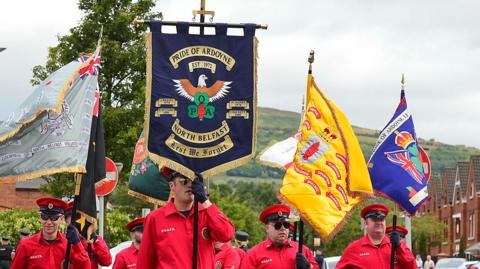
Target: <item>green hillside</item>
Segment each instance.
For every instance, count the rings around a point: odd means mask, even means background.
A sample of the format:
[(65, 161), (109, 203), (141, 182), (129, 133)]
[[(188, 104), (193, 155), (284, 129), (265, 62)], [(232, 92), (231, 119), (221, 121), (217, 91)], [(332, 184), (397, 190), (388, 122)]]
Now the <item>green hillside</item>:
[[(284, 139), (291, 135), (297, 130), (300, 120), (300, 113), (284, 111), (270, 108), (259, 108), (257, 127), (257, 155), (265, 149), (270, 144)], [(433, 173), (439, 173), (444, 167), (454, 167), (459, 160), (468, 160), (469, 156), (473, 154), (480, 154), (480, 149), (472, 147), (466, 147), (462, 145), (450, 145), (438, 142), (432, 139), (426, 140), (420, 138), (419, 142), (423, 148), (427, 149), (431, 160)], [(283, 177), (284, 170), (276, 168), (261, 165), (254, 160), (243, 166), (229, 171), (225, 174), (220, 175), (213, 177), (217, 180), (238, 180), (244, 178), (262, 178), (266, 179), (270, 178), (279, 179)], [(367, 160), (371, 154), (380, 131), (354, 126), (354, 130), (360, 142), (362, 150)]]

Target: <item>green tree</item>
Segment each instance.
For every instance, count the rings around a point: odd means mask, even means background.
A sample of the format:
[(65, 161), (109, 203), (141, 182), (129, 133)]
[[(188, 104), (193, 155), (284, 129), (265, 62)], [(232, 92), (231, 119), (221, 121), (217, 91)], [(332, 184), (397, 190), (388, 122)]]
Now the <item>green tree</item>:
[(31, 234), (39, 232), (41, 228), (38, 212), (36, 211), (27, 211), (20, 209), (8, 209), (10, 210), (0, 211), (0, 231), (1, 235), (9, 235), (11, 239), (11, 242), (17, 242), (19, 239), (19, 229), (26, 228), (30, 230)]
[(106, 236), (105, 240), (108, 242), (111, 247), (113, 247), (125, 241), (131, 240), (129, 232), (125, 229), (125, 225), (130, 221), (134, 219), (134, 217), (130, 217), (127, 213), (122, 212), (119, 210), (114, 210), (107, 213), (107, 220), (109, 225), (106, 228)]
[[(75, 59), (82, 54), (91, 52), (95, 49), (101, 28), (103, 25), (102, 54), (102, 64), (99, 82), (104, 110), (106, 151), (107, 155), (117, 162), (123, 162), (124, 168), (121, 179), (126, 180), (131, 163), (134, 146), (143, 126), (146, 56), (143, 35), (147, 28), (147, 25), (135, 25), (131, 22), (136, 18), (150, 19), (161, 15), (152, 11), (156, 1), (152, 0), (128, 0), (108, 1), (80, 0), (78, 6), (85, 14), (78, 26), (73, 27), (67, 35), (58, 37), (58, 44), (50, 48), (46, 65), (34, 66), (32, 84), (37, 84), (53, 71)], [(46, 189), (50, 193), (61, 193), (66, 191), (55, 189), (64, 187), (61, 183)]]
[(412, 232), (411, 230), (412, 238), (412, 247), (413, 253), (421, 253), (422, 255), (426, 255), (430, 247), (438, 244), (438, 242), (441, 242), (443, 237), (443, 230), (445, 226), (443, 223), (439, 222), (437, 218), (430, 214), (419, 217), (412, 217)]
[(264, 240), (265, 234), (264, 226), (258, 219), (259, 213), (252, 210), (245, 202), (240, 200), (238, 196), (234, 194), (225, 195), (225, 191), (222, 191), (222, 188), (229, 188), (224, 184), (222, 185), (217, 185), (210, 190), (209, 199), (219, 207), (230, 220), (234, 223), (236, 230), (241, 230), (249, 233), (250, 237), (249, 239), (252, 245)]

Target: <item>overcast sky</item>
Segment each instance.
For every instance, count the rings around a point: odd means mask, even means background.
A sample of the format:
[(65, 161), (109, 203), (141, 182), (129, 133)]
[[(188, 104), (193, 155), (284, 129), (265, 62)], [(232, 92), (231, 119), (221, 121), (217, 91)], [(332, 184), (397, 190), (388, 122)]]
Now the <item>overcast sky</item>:
[[(413, 114), (417, 135), (427, 139), (433, 138), (440, 142), (480, 147), (480, 126), (478, 118), (480, 114), (480, 15), (480, 0), (425, 0), (421, 1), (359, 0), (311, 0), (306, 1), (266, 0), (245, 0), (239, 1), (207, 0), (207, 10), (213, 10), (217, 13), (214, 22), (249, 22), (269, 24), (269, 29), (256, 31), (259, 41), (259, 105), (293, 111), (300, 111), (302, 98), (305, 88), (308, 52), (315, 49), (314, 75), (317, 83), (343, 110), (354, 125), (375, 129), (382, 129), (393, 113), (399, 99), (401, 74), (406, 73), (406, 91), (409, 108)], [(69, 29), (78, 23), (83, 14), (77, 9), (77, 1), (68, 0), (20, 1), (3, 1), (0, 10), (0, 47), (8, 47), (0, 55), (0, 119), (11, 111), (32, 91), (29, 81), (32, 76), (32, 66), (45, 63), (49, 46), (56, 46), (56, 36), (67, 34)], [(158, 0), (156, 9), (163, 12), (166, 20), (192, 20), (191, 10), (198, 9), (200, 0)]]

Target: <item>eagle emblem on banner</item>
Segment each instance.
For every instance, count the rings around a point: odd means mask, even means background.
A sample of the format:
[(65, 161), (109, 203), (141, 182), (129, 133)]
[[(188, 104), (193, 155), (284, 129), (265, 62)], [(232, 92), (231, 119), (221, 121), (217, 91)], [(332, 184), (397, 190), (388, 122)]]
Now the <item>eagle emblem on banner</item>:
[[(192, 178), (196, 171), (206, 176), (219, 173), (246, 163), (255, 154), (256, 84), (256, 39), (254, 35), (254, 25), (245, 25), (243, 37), (226, 35), (226, 29), (216, 29), (216, 36), (189, 35), (187, 23), (180, 23), (177, 27), (177, 34), (165, 34), (161, 32), (161, 22), (154, 22), (147, 37), (148, 56), (147, 81), (145, 136), (145, 151), (151, 159), (161, 167), (166, 166)], [(226, 26), (218, 24), (217, 28)]]

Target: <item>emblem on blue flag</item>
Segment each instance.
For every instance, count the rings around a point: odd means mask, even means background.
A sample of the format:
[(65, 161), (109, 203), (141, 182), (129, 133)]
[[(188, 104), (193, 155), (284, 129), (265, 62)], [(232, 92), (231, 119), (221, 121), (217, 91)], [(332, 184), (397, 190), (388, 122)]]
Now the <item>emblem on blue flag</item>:
[(430, 164), (427, 156), (424, 150), (419, 146), (416, 138), (412, 116), (407, 109), (407, 104), (404, 92), (402, 89), (400, 102), (392, 118), (382, 131), (374, 148), (373, 153), (368, 163), (368, 168), (371, 178), (372, 184), (376, 192), (389, 198), (396, 202), (410, 214), (415, 214), (419, 207), (425, 204), (429, 199), (427, 188), (427, 184), (430, 171)]
[(255, 152), (256, 84), (256, 51), (255, 24), (245, 24), (243, 36), (227, 36), (227, 24), (215, 24), (215, 35), (201, 35), (189, 34), (189, 23), (178, 23), (176, 34), (162, 33), (162, 22), (151, 22), (150, 27), (151, 31), (146, 37), (148, 58), (147, 77), (145, 135), (145, 150), (150, 158), (160, 166), (166, 166), (192, 177), (195, 171), (207, 176), (222, 172), (240, 165), (252, 158)]

